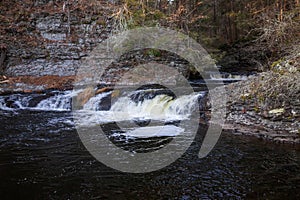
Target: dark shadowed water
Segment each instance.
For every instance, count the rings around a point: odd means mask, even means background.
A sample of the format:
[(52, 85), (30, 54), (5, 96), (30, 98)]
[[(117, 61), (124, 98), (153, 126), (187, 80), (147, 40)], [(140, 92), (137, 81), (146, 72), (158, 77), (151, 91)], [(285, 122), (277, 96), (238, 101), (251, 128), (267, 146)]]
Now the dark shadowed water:
[[(200, 127), (195, 140), (184, 156), (169, 166), (161, 170), (144, 174), (133, 174), (123, 173), (110, 168), (94, 159), (85, 148), (81, 142), (72, 122), (72, 115), (68, 112), (52, 112), (21, 110), (17, 111), (0, 111), (0, 172), (1, 176), (0, 185), (0, 199), (300, 199), (300, 151), (299, 147), (288, 145), (282, 145), (261, 141), (257, 139), (223, 133), (214, 150), (205, 158), (201, 159), (197, 157), (205, 127)], [(169, 139), (165, 137), (143, 142), (151, 144), (144, 146), (145, 150), (153, 148), (152, 142), (160, 144)], [(131, 139), (131, 144), (135, 146), (135, 141)], [(136, 141), (139, 146), (142, 141)]]

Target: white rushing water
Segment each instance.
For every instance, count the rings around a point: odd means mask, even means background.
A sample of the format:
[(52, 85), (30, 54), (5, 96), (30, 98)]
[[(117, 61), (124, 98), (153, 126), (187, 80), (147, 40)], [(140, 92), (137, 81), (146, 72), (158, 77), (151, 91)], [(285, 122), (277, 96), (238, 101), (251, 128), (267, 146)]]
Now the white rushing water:
[[(111, 107), (107, 113), (111, 112), (116, 114), (115, 118), (121, 117), (125, 115), (130, 118), (142, 118), (157, 119), (181, 115), (182, 116), (187, 116), (195, 108), (198, 98), (204, 95), (204, 93), (195, 93), (188, 95), (184, 95), (174, 99), (170, 96), (162, 94), (158, 95), (150, 99), (146, 99), (135, 102), (130, 98), (130, 93), (128, 96), (120, 97)], [(31, 95), (24, 95), (16, 94), (8, 96), (4, 96), (0, 97), (0, 109), (5, 110), (30, 109), (34, 109), (48, 111), (71, 111), (72, 98), (78, 95), (82, 90), (70, 91), (60, 92), (45, 98), (41, 98), (41, 96)], [(83, 106), (82, 111), (97, 111), (101, 112), (101, 102), (104, 98), (109, 96), (112, 92), (104, 92), (90, 98)], [(29, 104), (36, 99), (42, 99), (34, 105)]]
[(146, 138), (153, 137), (176, 136), (184, 132), (184, 130), (183, 128), (172, 125), (166, 125), (164, 126), (156, 126), (140, 127), (130, 130), (124, 133), (115, 133), (114, 136), (116, 136), (123, 135), (127, 137)]
[(210, 79), (208, 80), (217, 81), (236, 81), (247, 80), (248, 78), (248, 76), (244, 75), (236, 75), (224, 73), (221, 74), (217, 73), (210, 73)]
[(41, 101), (35, 108), (40, 110), (55, 111), (66, 111), (71, 110), (71, 101), (72, 97), (76, 96), (80, 91), (80, 90), (76, 91), (67, 91), (62, 94), (58, 94), (46, 99)]
[[(89, 126), (93, 125), (106, 123), (111, 122), (132, 121), (133, 120), (137, 121), (146, 120), (169, 121), (180, 120), (188, 119), (193, 111), (199, 108), (198, 105), (198, 99), (202, 97), (205, 93), (193, 93), (193, 94), (181, 96), (175, 99), (167, 95), (158, 95), (151, 99), (146, 99), (143, 101), (135, 102), (131, 100), (129, 96), (119, 98), (111, 107), (108, 111), (93, 111), (94, 104), (87, 102), (85, 106), (84, 105), (85, 110), (81, 110), (77, 111), (75, 115), (79, 120), (78, 121), (80, 126)], [(94, 98), (90, 100), (94, 103)], [(86, 106), (91, 104), (91, 107)]]
[(120, 115), (122, 119), (125, 114), (127, 118), (131, 119), (138, 118), (151, 119), (155, 119), (159, 120), (169, 118), (175, 119), (187, 117), (196, 107), (199, 96), (204, 95), (199, 93), (193, 93), (193, 94), (181, 96), (173, 100), (171, 96), (165, 95), (157, 95), (152, 99), (148, 99), (136, 103), (132, 101), (129, 97), (122, 97), (114, 104), (110, 110), (116, 113), (116, 118), (118, 119)]
[[(163, 122), (188, 119), (192, 112), (199, 108), (198, 103), (198, 99), (202, 97), (205, 93), (195, 93), (180, 96), (174, 99), (168, 95), (160, 93), (156, 95), (150, 94), (148, 90), (136, 91), (115, 99), (115, 102), (110, 106), (110, 99), (103, 101), (106, 98), (111, 96), (112, 92), (104, 92), (90, 98), (82, 107), (82, 109), (74, 111), (74, 118), (78, 126), (93, 126), (113, 122), (143, 121), (144, 120), (154, 120)], [(64, 91), (66, 92), (55, 91), (46, 95), (44, 94), (16, 94), (0, 97), (0, 108), (3, 110), (17, 110), (24, 109), (48, 111), (71, 111), (72, 107), (72, 98), (77, 96), (82, 90), (76, 91)], [(185, 131), (181, 128), (173, 125), (159, 126), (151, 124), (149, 127), (139, 127), (139, 126), (127, 128), (124, 134), (131, 137), (142, 137), (175, 136)], [(138, 94), (138, 99), (133, 100), (133, 95)], [(102, 110), (104, 104), (108, 110)]]
[(14, 94), (6, 96), (0, 96), (0, 109), (3, 110), (21, 110), (19, 109), (27, 110), (25, 109), (31, 110), (54, 111), (70, 111), (72, 106), (71, 104), (72, 100), (72, 96), (73, 97), (77, 95), (83, 90), (80, 90), (76, 91), (63, 91), (65, 92), (57, 91), (52, 91), (54, 92), (47, 94), (49, 95), (41, 94)]
[(103, 98), (104, 98), (110, 95), (111, 93), (112, 92), (107, 92), (105, 93), (101, 93), (95, 96), (90, 98), (86, 104), (84, 104), (83, 109), (86, 110), (97, 111), (101, 110), (101, 108), (100, 104)]

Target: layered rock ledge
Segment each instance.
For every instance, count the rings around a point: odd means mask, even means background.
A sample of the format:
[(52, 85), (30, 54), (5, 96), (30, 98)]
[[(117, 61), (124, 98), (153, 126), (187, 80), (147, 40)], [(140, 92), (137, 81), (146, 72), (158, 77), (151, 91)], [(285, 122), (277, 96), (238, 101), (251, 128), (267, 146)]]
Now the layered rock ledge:
[[(271, 71), (262, 73), (257, 76), (249, 78), (248, 80), (235, 83), (225, 86), (226, 94), (219, 93), (220, 98), (227, 96), (227, 115), (226, 122), (223, 128), (224, 129), (236, 134), (252, 135), (260, 138), (282, 143), (300, 143), (300, 86), (299, 55), (297, 59), (278, 62), (273, 65)], [(221, 91), (218, 87), (215, 89)]]

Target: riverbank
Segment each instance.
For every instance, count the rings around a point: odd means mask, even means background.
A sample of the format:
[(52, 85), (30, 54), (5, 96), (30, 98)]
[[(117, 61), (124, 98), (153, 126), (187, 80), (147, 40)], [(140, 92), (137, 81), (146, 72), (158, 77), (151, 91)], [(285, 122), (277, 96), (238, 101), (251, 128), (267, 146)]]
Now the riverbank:
[(271, 66), (271, 70), (250, 78), (248, 80), (230, 84), (225, 86), (226, 94), (220, 94), (220, 96), (227, 96), (227, 115), (226, 122), (223, 128), (235, 134), (239, 134), (255, 136), (264, 139), (270, 140), (281, 143), (300, 143), (300, 84), (299, 80), (300, 76), (299, 65), (300, 58), (299, 54), (292, 58), (276, 62)]

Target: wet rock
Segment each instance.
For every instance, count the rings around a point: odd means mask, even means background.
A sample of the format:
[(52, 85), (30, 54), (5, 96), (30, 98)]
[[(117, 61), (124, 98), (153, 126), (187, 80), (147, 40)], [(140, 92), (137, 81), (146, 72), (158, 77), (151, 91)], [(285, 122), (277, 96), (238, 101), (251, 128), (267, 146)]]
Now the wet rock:
[(76, 100), (77, 105), (75, 105), (76, 109), (79, 105), (79, 107), (83, 107), (83, 105), (85, 105), (88, 100), (93, 96), (94, 96), (95, 92), (93, 88), (91, 87), (89, 87), (85, 89), (81, 92), (80, 92), (76, 98), (77, 102)]
[(112, 88), (108, 87), (103, 87), (105, 88), (101, 88), (97, 90), (96, 89), (95, 95), (105, 92), (112, 90), (114, 90)]

